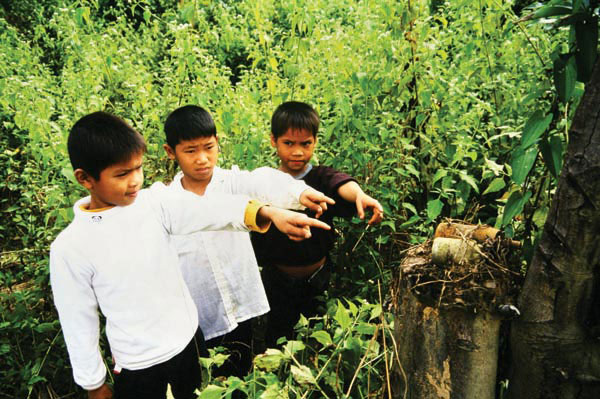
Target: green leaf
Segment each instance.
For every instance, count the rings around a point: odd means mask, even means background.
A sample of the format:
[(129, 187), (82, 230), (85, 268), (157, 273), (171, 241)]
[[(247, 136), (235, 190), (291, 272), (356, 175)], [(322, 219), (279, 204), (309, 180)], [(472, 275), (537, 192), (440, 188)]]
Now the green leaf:
[(226, 389), (227, 388), (215, 385), (209, 385), (204, 389), (203, 389), (198, 397), (198, 399), (219, 399), (221, 398), (223, 393), (225, 393)]
[(504, 188), (506, 184), (505, 185), (504, 179), (499, 177), (500, 178), (496, 178), (491, 182), (483, 193), (483, 195), (485, 195), (491, 193), (497, 192)]
[(532, 19), (548, 18), (549, 17), (561, 15), (569, 15), (572, 11), (572, 7), (565, 5), (546, 5), (541, 7), (532, 14)]
[(562, 168), (562, 160), (563, 146), (561, 138), (558, 136), (552, 136), (549, 142), (547, 139), (543, 139), (540, 143), (540, 148), (544, 162), (546, 166), (552, 175), (557, 179)]
[(577, 66), (575, 58), (569, 54), (563, 54), (554, 61), (553, 76), (554, 74), (554, 83), (558, 94), (561, 101), (564, 103), (568, 102), (572, 96), (577, 78)]
[(544, 115), (542, 111), (538, 110), (533, 113), (525, 125), (521, 137), (521, 143), (520, 148), (526, 149), (535, 143), (539, 138), (546, 130), (550, 124), (552, 120), (552, 115), (550, 114)]
[(505, 226), (511, 222), (513, 218), (522, 212), (525, 205), (531, 196), (532, 192), (528, 191), (523, 196), (520, 191), (514, 191), (509, 197), (505, 206), (503, 215), (502, 220), (502, 226)]
[(327, 346), (333, 343), (333, 342), (330, 335), (327, 331), (321, 330), (320, 330), (313, 332), (311, 335), (311, 337), (316, 339), (319, 343), (325, 346)]
[(513, 155), (513, 158), (511, 162), (512, 176), (512, 180), (517, 184), (522, 184), (532, 168), (537, 156), (538, 151), (536, 147), (531, 147), (524, 151), (521, 148), (517, 149)]
[(434, 176), (431, 184), (433, 185), (440, 179), (446, 176), (448, 172), (444, 169), (439, 169), (435, 174)]
[(268, 385), (263, 393), (260, 395), (260, 399), (286, 399), (289, 397), (288, 396), (281, 388), (278, 384), (274, 384), (272, 385)]
[(435, 220), (440, 214), (443, 208), (443, 202), (438, 199), (434, 199), (436, 200), (432, 200), (428, 201), (427, 206), (427, 215), (430, 220)]
[(279, 350), (270, 348), (265, 351), (265, 354), (260, 354), (255, 357), (254, 362), (255, 366), (260, 369), (270, 372), (277, 370), (280, 366), (283, 360), (287, 359), (287, 356)]
[(413, 214), (417, 215), (418, 213), (415, 207), (411, 203), (403, 202), (402, 205), (402, 207), (409, 209)]
[(284, 354), (287, 355), (292, 355), (299, 351), (304, 350), (305, 346), (303, 342), (295, 340), (292, 340), (287, 342), (283, 349), (284, 349)]
[(479, 188), (478, 188), (476, 180), (465, 172), (463, 171), (462, 170), (459, 174), (460, 178), (465, 182), (471, 186), (475, 192), (479, 193)]
[(55, 324), (57, 323), (51, 322), (47, 323), (42, 323), (40, 324), (35, 327), (35, 331), (42, 333), (55, 330), (57, 326)]
[(344, 330), (348, 328), (351, 324), (352, 320), (351, 319), (348, 311), (338, 299), (337, 303), (337, 307), (336, 312), (334, 318), (340, 325)]
[(292, 365), (290, 370), (294, 379), (298, 384), (303, 385), (315, 385), (316, 381), (311, 371), (307, 366), (303, 365), (300, 366)]
[(381, 304), (376, 304), (372, 310), (370, 315), (369, 320), (373, 320), (374, 318), (378, 318), (382, 313), (382, 308)]

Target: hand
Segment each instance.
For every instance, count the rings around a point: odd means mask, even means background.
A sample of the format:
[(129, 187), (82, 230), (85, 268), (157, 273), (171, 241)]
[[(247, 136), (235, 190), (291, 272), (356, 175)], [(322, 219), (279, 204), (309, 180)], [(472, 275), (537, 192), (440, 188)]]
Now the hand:
[(318, 191), (311, 188), (308, 188), (301, 193), (299, 200), (301, 204), (316, 213), (315, 217), (318, 218), (323, 212), (327, 210), (327, 206), (328, 204), (332, 205), (336, 203), (334, 200), (326, 196), (322, 193)]
[(310, 227), (322, 228), (326, 230), (330, 230), (330, 226), (323, 222), (316, 219), (311, 218), (304, 214), (274, 207), (269, 206), (265, 206), (259, 209), (259, 216), (264, 217), (272, 221), (279, 230), (288, 236), (291, 240), (300, 241), (311, 237)]
[(371, 218), (368, 223), (370, 225), (380, 223), (383, 218), (383, 214), (384, 212), (383, 208), (378, 201), (361, 191), (356, 197), (356, 201), (355, 202), (357, 210), (358, 215), (360, 219), (364, 219), (365, 214), (364, 210), (368, 208), (372, 210), (373, 214)]
[(88, 390), (88, 399), (112, 399), (113, 397), (113, 393), (110, 387), (105, 383), (105, 384), (94, 390)]

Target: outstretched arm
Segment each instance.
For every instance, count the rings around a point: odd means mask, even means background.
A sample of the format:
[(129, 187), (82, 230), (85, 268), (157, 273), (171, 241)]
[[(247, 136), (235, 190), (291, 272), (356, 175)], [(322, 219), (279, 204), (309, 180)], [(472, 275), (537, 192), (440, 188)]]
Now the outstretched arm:
[(311, 237), (310, 227), (322, 228), (326, 230), (330, 229), (329, 225), (321, 221), (309, 217), (304, 214), (270, 206), (263, 206), (258, 210), (256, 221), (259, 227), (267, 227), (271, 221), (281, 232), (288, 236), (291, 240), (300, 241)]
[(357, 183), (353, 181), (349, 181), (338, 188), (338, 194), (344, 199), (350, 202), (354, 202), (356, 205), (358, 215), (360, 219), (363, 219), (365, 214), (365, 209), (371, 209), (373, 214), (368, 223), (369, 224), (373, 224), (381, 222), (384, 212), (383, 208), (379, 202), (365, 193), (363, 191)]

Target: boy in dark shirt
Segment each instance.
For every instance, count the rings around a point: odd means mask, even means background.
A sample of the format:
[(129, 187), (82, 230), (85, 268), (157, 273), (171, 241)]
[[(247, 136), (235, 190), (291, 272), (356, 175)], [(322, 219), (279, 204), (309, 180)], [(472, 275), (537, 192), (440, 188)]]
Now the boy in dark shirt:
[[(316, 315), (318, 302), (315, 298), (324, 292), (328, 284), (331, 271), (328, 254), (333, 247), (335, 240), (335, 231), (314, 231), (311, 238), (300, 242), (293, 242), (272, 227), (265, 235), (251, 234), (253, 247), (259, 264), (263, 267), (263, 281), (271, 309), (268, 318), (265, 340), (267, 347), (275, 346), (278, 338), (284, 336), (288, 339), (292, 339), (294, 326), (302, 313), (308, 317)], [(366, 208), (371, 210), (373, 214), (368, 223), (372, 224), (381, 222), (384, 210), (377, 200), (364, 193), (353, 177), (326, 166), (315, 166), (309, 163), (316, 145), (319, 122), (318, 114), (311, 106), (305, 103), (292, 101), (281, 104), (274, 112), (271, 123), (271, 142), (280, 159), (280, 169), (335, 200), (335, 205), (329, 205), (327, 210), (320, 216), (321, 220), (332, 226), (333, 216), (350, 217), (356, 213), (362, 220)]]

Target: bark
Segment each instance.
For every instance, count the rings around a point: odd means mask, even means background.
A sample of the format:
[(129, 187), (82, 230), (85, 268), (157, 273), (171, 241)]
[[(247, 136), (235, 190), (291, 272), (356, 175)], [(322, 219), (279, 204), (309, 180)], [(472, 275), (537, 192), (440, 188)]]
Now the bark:
[(512, 369), (509, 385), (509, 397), (513, 399), (521, 398), (536, 399), (600, 398), (600, 171), (600, 58), (596, 63), (591, 81), (587, 85), (569, 133), (569, 142), (565, 161), (541, 240), (530, 265), (519, 302), (522, 317), (513, 323), (511, 333)]
[(432, 398), (447, 399), (494, 399), (495, 394), (500, 327), (500, 319), (487, 312), (475, 313), (460, 309), (443, 309), (426, 306), (407, 290), (403, 289), (404, 294), (401, 300), (401, 312), (395, 315), (395, 339), (397, 346), (399, 363), (403, 366), (401, 371), (397, 364), (394, 370), (394, 384), (392, 392), (394, 398), (428, 399)]

